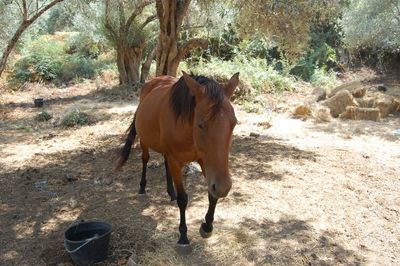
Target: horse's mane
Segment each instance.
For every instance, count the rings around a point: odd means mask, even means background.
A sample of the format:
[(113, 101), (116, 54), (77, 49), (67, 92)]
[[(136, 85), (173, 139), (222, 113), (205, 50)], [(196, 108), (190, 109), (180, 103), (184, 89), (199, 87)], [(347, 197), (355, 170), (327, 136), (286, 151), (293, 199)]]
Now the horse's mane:
[[(184, 121), (190, 121), (193, 119), (194, 109), (196, 105), (195, 97), (190, 94), (190, 90), (184, 80), (183, 75), (173, 86), (171, 92), (170, 99), (170, 103), (175, 114), (177, 121), (180, 117)], [(224, 91), (220, 84), (213, 80), (203, 76), (199, 76), (191, 74), (190, 76), (200, 84), (205, 87), (205, 96), (210, 100), (212, 104), (210, 108), (210, 111), (207, 115), (207, 119), (211, 119), (219, 112), (222, 107), (224, 96)]]

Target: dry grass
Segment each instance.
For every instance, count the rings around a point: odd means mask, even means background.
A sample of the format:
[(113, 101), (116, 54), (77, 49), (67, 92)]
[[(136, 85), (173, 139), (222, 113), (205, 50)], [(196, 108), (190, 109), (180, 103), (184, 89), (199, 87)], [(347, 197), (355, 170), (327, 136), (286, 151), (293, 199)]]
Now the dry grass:
[[(62, 233), (72, 221), (79, 218), (89, 219), (98, 218), (112, 222), (113, 228), (108, 261), (98, 265), (125, 265), (130, 258), (140, 265), (348, 265), (369, 264), (396, 265), (400, 262), (396, 254), (400, 252), (398, 221), (400, 217), (398, 198), (400, 185), (398, 177), (399, 141), (386, 135), (399, 126), (399, 117), (380, 122), (364, 121), (341, 121), (334, 119), (328, 123), (317, 124), (310, 120), (305, 122), (289, 118), (284, 114), (266, 112), (259, 114), (248, 114), (239, 106), (234, 107), (240, 123), (235, 129), (230, 163), (234, 184), (229, 196), (218, 203), (215, 219), (213, 237), (203, 240), (197, 232), (208, 207), (206, 187), (203, 176), (189, 175), (185, 181), (190, 200), (187, 212), (187, 220), (192, 249), (189, 255), (183, 256), (174, 251), (178, 236), (179, 214), (175, 203), (170, 203), (166, 188), (162, 156), (152, 153), (148, 176), (148, 195), (140, 198), (137, 194), (141, 165), (139, 152), (136, 148), (123, 172), (114, 173), (112, 169), (126, 129), (130, 123), (135, 105), (131, 92), (114, 87), (97, 90), (94, 84), (85, 86), (62, 89), (42, 90), (48, 102), (46, 109), (54, 114), (52, 119), (37, 125), (33, 119), (39, 111), (31, 106), (32, 91), (3, 95), (2, 108), (11, 110), (0, 126), (0, 151), (5, 155), (0, 158), (1, 203), (0, 221), (2, 225), (0, 260), (7, 265), (72, 265), (62, 245)], [(70, 108), (77, 108), (97, 118), (93, 124), (70, 129), (61, 128), (57, 122)], [(57, 196), (38, 190), (35, 184), (47, 179), (45, 191), (56, 192)], [(31, 126), (31, 133), (14, 127), (17, 123)], [(272, 126), (264, 129), (266, 120)]]

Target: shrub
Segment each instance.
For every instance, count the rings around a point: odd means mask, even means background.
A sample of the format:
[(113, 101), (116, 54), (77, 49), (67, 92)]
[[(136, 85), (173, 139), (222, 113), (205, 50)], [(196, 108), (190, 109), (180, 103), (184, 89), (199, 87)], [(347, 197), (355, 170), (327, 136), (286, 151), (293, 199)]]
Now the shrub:
[(284, 71), (280, 72), (274, 69), (276, 64), (268, 64), (265, 59), (257, 58), (249, 58), (249, 59), (242, 55), (238, 55), (230, 61), (223, 61), (217, 58), (213, 57), (208, 61), (201, 61), (197, 64), (190, 66), (182, 63), (181, 69), (188, 69), (193, 72), (193, 73), (212, 77), (218, 80), (222, 77), (226, 79), (230, 78), (235, 72), (240, 72), (240, 79), (246, 84), (250, 85), (249, 93), (256, 95), (262, 92), (272, 92), (291, 91), (293, 88), (292, 84), (294, 83), (295, 79), (289, 75), (285, 75)]
[(95, 76), (95, 72), (94, 65), (92, 61), (92, 60), (79, 56), (69, 56), (67, 61), (63, 64), (62, 69), (61, 68), (59, 79), (63, 81), (64, 82), (68, 82), (76, 78), (80, 78), (91, 79)]
[(78, 109), (77, 109), (68, 113), (62, 118), (62, 122), (61, 122), (63, 126), (68, 127), (81, 126), (89, 123), (90, 122), (89, 115), (83, 112)]
[(35, 116), (35, 120), (39, 121), (40, 122), (44, 122), (50, 120), (53, 116), (52, 114), (46, 111), (42, 111)]
[(17, 88), (20, 83), (30, 82), (36, 82), (41, 81), (59, 83), (65, 83), (77, 79), (91, 79), (105, 71), (110, 70), (116, 70), (115, 58), (114, 54), (110, 53), (98, 56), (95, 60), (92, 55), (88, 55), (79, 48), (74, 54), (69, 54), (67, 42), (68, 44), (69, 36), (59, 36), (43, 36), (27, 45), (22, 54), (24, 56), (15, 62), (14, 67), (14, 71), (9, 77), (9, 84), (14, 84)]

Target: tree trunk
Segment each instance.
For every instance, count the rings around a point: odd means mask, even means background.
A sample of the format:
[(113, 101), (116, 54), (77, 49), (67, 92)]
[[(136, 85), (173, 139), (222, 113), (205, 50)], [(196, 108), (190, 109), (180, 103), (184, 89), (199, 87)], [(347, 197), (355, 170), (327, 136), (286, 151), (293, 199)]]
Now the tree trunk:
[(24, 21), (20, 25), (12, 38), (9, 42), (4, 51), (2, 56), (0, 60), (0, 77), (4, 70), (5, 70), (7, 61), (9, 56), (17, 43), (20, 37), (24, 31), (30, 24)]
[(7, 45), (4, 51), (0, 60), (0, 77), (5, 69), (8, 58), (11, 53), (11, 52), (17, 43), (23, 32), (36, 20), (44, 13), (51, 8), (57, 4), (63, 1), (64, 0), (54, 0), (42, 8), (41, 9), (37, 8), (37, 10), (35, 14), (30, 18), (28, 18), (28, 13), (29, 11), (26, 5), (27, 4), (23, 5), (22, 10), (21, 10), (23, 14), (22, 22)]
[(157, 76), (164, 75), (176, 76), (179, 64), (184, 58), (190, 50), (199, 47), (205, 49), (208, 45), (208, 41), (201, 39), (194, 39), (187, 42), (186, 44), (179, 46), (178, 40), (179, 42), (180, 30), (185, 16), (186, 16), (191, 0), (174, 1), (158, 0), (156, 2), (157, 15), (159, 19), (160, 25), (159, 39), (156, 58), (157, 59), (156, 74)]
[(155, 55), (155, 54), (157, 47), (157, 46), (153, 48), (151, 52), (149, 52), (145, 61), (142, 65), (141, 72), (140, 82), (144, 84), (147, 79), (150, 71), (151, 64)]

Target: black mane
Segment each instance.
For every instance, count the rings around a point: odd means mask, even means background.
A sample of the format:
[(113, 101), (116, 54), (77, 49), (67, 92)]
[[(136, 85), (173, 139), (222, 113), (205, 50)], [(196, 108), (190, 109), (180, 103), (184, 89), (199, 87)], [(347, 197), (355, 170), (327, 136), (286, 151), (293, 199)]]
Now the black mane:
[[(177, 119), (181, 118), (184, 121), (190, 121), (193, 119), (194, 109), (196, 105), (195, 101), (195, 97), (190, 94), (190, 91), (184, 80), (183, 75), (173, 86), (171, 91), (170, 102), (173, 110)], [(221, 85), (220, 85), (215, 81), (206, 77), (202, 76), (198, 76), (191, 74), (190, 76), (200, 84), (205, 87), (205, 95), (212, 103), (209, 114), (208, 115), (208, 119), (212, 119), (216, 114), (221, 109), (224, 97), (224, 91)]]

